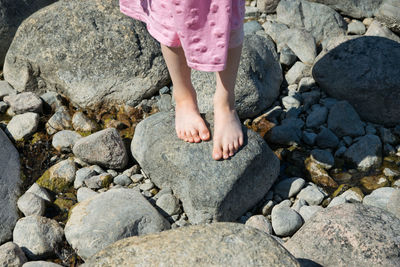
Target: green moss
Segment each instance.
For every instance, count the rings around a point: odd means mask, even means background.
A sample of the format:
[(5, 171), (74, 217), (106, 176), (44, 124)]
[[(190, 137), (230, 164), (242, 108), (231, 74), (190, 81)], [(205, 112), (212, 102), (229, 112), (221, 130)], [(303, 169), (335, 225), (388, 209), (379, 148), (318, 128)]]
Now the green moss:
[(60, 213), (57, 217), (58, 220), (65, 222), (68, 220), (69, 216), (69, 212), (76, 203), (74, 200), (66, 198), (58, 198), (52, 203), (58, 207)]
[(111, 174), (105, 174), (100, 176), (101, 182), (101, 186), (102, 188), (106, 188), (109, 187), (113, 180), (113, 178)]
[(69, 191), (69, 187), (70, 187), (72, 183), (62, 178), (56, 177), (51, 177), (50, 172), (49, 170), (46, 170), (43, 174), (36, 182), (39, 185), (43, 187), (56, 193), (60, 193)]
[(90, 131), (75, 131), (78, 133), (83, 137), (85, 137), (90, 135), (93, 133)]
[(346, 184), (342, 184), (332, 193), (331, 197), (333, 198), (337, 196), (338, 196), (346, 191), (350, 188), (350, 186)]
[(33, 135), (31, 142), (30, 141), (31, 145), (33, 145), (42, 139), (43, 139), (43, 133), (37, 132)]

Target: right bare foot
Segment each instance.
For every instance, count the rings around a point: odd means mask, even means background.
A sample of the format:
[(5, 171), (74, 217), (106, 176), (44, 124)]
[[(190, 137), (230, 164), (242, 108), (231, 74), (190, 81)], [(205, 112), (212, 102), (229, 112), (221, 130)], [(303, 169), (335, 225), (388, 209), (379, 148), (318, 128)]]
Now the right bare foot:
[(194, 143), (192, 142), (198, 143), (202, 141), (206, 141), (210, 139), (210, 133), (202, 117), (201, 117), (196, 103), (193, 103), (193, 101), (188, 100), (186, 101), (181, 101), (180, 103), (176, 103), (175, 110), (175, 125), (177, 136), (184, 141)]

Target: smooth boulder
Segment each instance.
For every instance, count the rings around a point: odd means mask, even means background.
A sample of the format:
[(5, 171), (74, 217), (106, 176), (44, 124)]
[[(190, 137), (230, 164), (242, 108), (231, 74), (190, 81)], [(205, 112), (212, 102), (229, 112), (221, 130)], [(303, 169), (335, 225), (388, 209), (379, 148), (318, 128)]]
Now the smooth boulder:
[(400, 220), (390, 213), (379, 208), (358, 204), (351, 204), (347, 203), (325, 209), (319, 212), (312, 218), (308, 220), (305, 224), (290, 240), (285, 243), (285, 247), (296, 257), (311, 260), (323, 266), (400, 266)]
[[(279, 160), (261, 137), (254, 132), (243, 127), (244, 135), (244, 145), (230, 160), (216, 161), (212, 158), (212, 141), (198, 143), (194, 144), (185, 142), (177, 137), (174, 127), (174, 113), (168, 113), (157, 113), (140, 122), (136, 127), (131, 146), (132, 154), (144, 171), (159, 188), (170, 187), (181, 201), (191, 223), (197, 224), (212, 221), (231, 221), (236, 219), (262, 199), (278, 176), (279, 170)], [(206, 121), (210, 123), (211, 133), (213, 133), (212, 119), (206, 116)]]
[(170, 81), (158, 42), (149, 35), (144, 24), (125, 15), (120, 12), (118, 1), (112, 0), (90, 0), (86, 1), (72, 0), (70, 1), (59, 1), (36, 12), (24, 21), (19, 27), (7, 53), (4, 65), (4, 77), (17, 91), (31, 91), (39, 94), (49, 91), (55, 91), (64, 95), (75, 105), (87, 109), (95, 109), (101, 106), (106, 108), (129, 101), (137, 104), (142, 99), (151, 96)]
[(400, 123), (400, 77), (399, 73), (400, 65), (400, 44), (387, 38), (371, 36), (363, 36), (343, 42), (329, 51), (318, 56), (312, 70), (312, 75), (321, 88), (329, 95), (335, 98), (346, 100), (352, 105), (363, 120), (386, 125), (392, 125)]
[(357, 18), (372, 17), (379, 8), (383, 0), (350, 0), (352, 1), (346, 0), (307, 0), (311, 2), (315, 2), (327, 5), (345, 15), (349, 16), (353, 18)]
[(214, 223), (210, 224), (184, 227), (173, 230), (167, 231), (157, 234), (153, 234), (140, 237), (134, 237), (121, 240), (101, 251), (87, 261), (82, 267), (107, 266), (279, 266), (300, 266), (297, 260), (289, 253), (271, 236), (259, 230), (241, 224), (233, 223)]

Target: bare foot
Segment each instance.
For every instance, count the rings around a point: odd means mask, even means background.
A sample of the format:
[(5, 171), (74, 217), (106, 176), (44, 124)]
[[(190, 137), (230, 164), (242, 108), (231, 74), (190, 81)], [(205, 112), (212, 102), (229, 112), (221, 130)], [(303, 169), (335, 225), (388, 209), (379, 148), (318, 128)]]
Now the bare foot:
[(182, 101), (182, 103), (176, 103), (175, 112), (175, 125), (177, 136), (181, 139), (187, 142), (196, 143), (203, 141), (209, 140), (210, 134), (208, 129), (203, 119), (200, 115), (197, 105), (191, 101)]
[(213, 151), (212, 156), (215, 160), (226, 159), (234, 155), (243, 144), (243, 134), (242, 130), (241, 123), (235, 109), (231, 109), (225, 105), (214, 105), (214, 124), (213, 147)]

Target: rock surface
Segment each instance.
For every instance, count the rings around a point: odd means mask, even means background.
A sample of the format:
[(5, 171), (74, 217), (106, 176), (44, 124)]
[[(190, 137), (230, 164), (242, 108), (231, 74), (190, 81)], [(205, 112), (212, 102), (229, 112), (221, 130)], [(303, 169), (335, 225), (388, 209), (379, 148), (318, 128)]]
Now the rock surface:
[(400, 3), (396, 0), (383, 0), (383, 2), (379, 9), (376, 13), (375, 15), (379, 21), (380, 21), (385, 24), (388, 28), (395, 32), (400, 33)]
[[(186, 143), (177, 138), (174, 127), (174, 118), (173, 113), (157, 113), (142, 121), (136, 126), (135, 133), (131, 146), (131, 150), (134, 157), (139, 163), (143, 170), (159, 188), (170, 187), (181, 201), (190, 221), (195, 224), (214, 220), (219, 221), (228, 221), (236, 219), (259, 201), (268, 191), (277, 177), (279, 170), (279, 161), (264, 141), (255, 133), (247, 129), (243, 128), (245, 139), (244, 145), (231, 160), (216, 161), (212, 157), (212, 141), (194, 144)], [(206, 119), (212, 126), (212, 119)]]
[(396, 266), (400, 264), (400, 220), (390, 213), (381, 209), (360, 204), (342, 204), (319, 212), (302, 227), (289, 241), (285, 243), (285, 247), (295, 256), (299, 258), (311, 260), (323, 266)]
[[(279, 93), (279, 89), (283, 79), (281, 67), (272, 41), (268, 38), (257, 35), (245, 36), (242, 53), (241, 60), (238, 71), (238, 75), (235, 88), (235, 105), (240, 118), (254, 117), (267, 108), (276, 100)], [(215, 89), (215, 73), (209, 72), (192, 71), (192, 81), (194, 88), (196, 88), (199, 107), (201, 113), (206, 113), (213, 110), (213, 103), (212, 99)]]
[(240, 224), (228, 223), (215, 223), (203, 225), (190, 226), (141, 237), (134, 237), (121, 240), (101, 251), (87, 261), (82, 267), (113, 265), (126, 266), (140, 265), (141, 266), (157, 266), (161, 265), (172, 266), (244, 266), (252, 265), (263, 266), (300, 266), (296, 259), (292, 256), (275, 240), (271, 236), (260, 231)]
[(19, 154), (17, 150), (8, 138), (4, 132), (0, 128), (0, 208), (0, 245), (12, 238), (12, 231), (19, 217), (17, 207), (17, 200), (20, 194), (20, 186), (23, 182), (20, 178), (20, 163)]
[(4, 66), (4, 78), (18, 91), (31, 91), (41, 93), (48, 91), (56, 91), (65, 95), (76, 105), (85, 108), (95, 108), (102, 105), (111, 106), (117, 103), (123, 104), (127, 100), (139, 103), (142, 98), (151, 96), (169, 82), (167, 68), (162, 57), (159, 44), (148, 34), (144, 24), (120, 13), (118, 1), (111, 0), (75, 1), (59, 1), (36, 12), (20, 25), (6, 56)]
[(170, 228), (169, 224), (143, 196), (138, 191), (131, 189), (113, 189), (89, 198), (80, 202), (72, 209), (69, 219), (65, 227), (65, 235), (68, 242), (76, 251), (79, 256), (86, 260), (95, 253), (118, 240), (131, 236), (147, 234), (162, 231)]
[(349, 147), (344, 154), (344, 156), (347, 160), (353, 164), (360, 170), (366, 170), (373, 167), (379, 167), (382, 161), (382, 144), (378, 136), (374, 135), (367, 134), (359, 139), (359, 140)]
[(397, 124), (400, 120), (400, 76), (397, 71), (400, 69), (400, 43), (385, 38), (372, 36), (364, 36), (343, 42), (326, 53), (320, 54), (317, 58), (312, 70), (312, 75), (321, 88), (331, 96), (339, 99), (346, 100), (353, 106), (362, 119), (376, 123), (387, 125)]
[(28, 137), (33, 134), (36, 130), (39, 124), (39, 116), (37, 113), (27, 112), (27, 113), (16, 115), (13, 117), (7, 125), (7, 130), (14, 140), (20, 140)]
[(0, 266), (5, 267), (17, 267), (22, 266), (26, 261), (27, 263), (27, 259), (24, 253), (19, 246), (12, 242), (8, 242), (0, 246)]
[(383, 0), (357, 0), (353, 1), (343, 0), (307, 0), (311, 2), (316, 2), (327, 5), (345, 15), (355, 18), (373, 17), (373, 16), (378, 9), (382, 1)]

